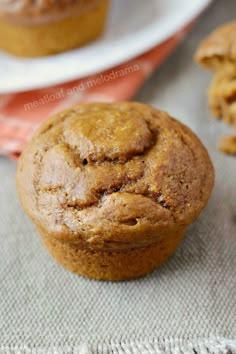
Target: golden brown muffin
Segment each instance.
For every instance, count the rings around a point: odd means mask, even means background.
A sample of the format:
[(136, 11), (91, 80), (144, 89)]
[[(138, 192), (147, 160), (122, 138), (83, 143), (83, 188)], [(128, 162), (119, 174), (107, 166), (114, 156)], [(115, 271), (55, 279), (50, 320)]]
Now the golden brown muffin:
[(201, 65), (216, 72), (209, 90), (209, 103), (212, 114), (218, 118), (221, 118), (229, 124), (236, 124), (236, 113), (235, 109), (236, 97), (236, 22), (232, 22), (217, 29), (205, 39), (202, 42), (196, 52), (195, 57), (196, 61)]
[[(228, 124), (234, 125), (236, 128), (236, 22), (232, 22), (218, 28), (205, 39), (202, 42), (196, 52), (195, 57), (196, 61), (202, 66), (215, 71), (213, 79), (209, 89), (208, 96), (209, 106), (214, 117), (223, 119)], [(228, 150), (229, 144), (225, 142), (232, 139), (226, 137), (220, 143), (220, 150), (227, 153), (232, 152), (232, 144), (230, 144), (231, 148)], [(222, 148), (226, 146), (228, 148)]]
[(53, 54), (79, 47), (96, 38), (103, 30), (109, 3), (109, 0), (12, 0), (4, 0), (0, 5), (0, 48), (14, 55), (24, 57), (35, 57)]
[(216, 72), (214, 76), (211, 84), (209, 90), (209, 106), (213, 115), (218, 118), (222, 118), (227, 124), (234, 125), (236, 128), (236, 71), (234, 72), (221, 70)]
[(196, 61), (201, 65), (209, 69), (214, 70), (219, 70), (233, 67), (233, 70), (236, 66), (236, 21), (225, 24), (215, 30), (207, 37), (201, 42), (196, 52), (195, 57)]
[(212, 190), (214, 178), (213, 168), (207, 152), (197, 137), (185, 126), (165, 113), (140, 103), (123, 102), (110, 104), (100, 103), (80, 105), (56, 115), (44, 123), (37, 131), (19, 159), (17, 174), (17, 187), (22, 206), (36, 225), (44, 243), (51, 254), (58, 262), (71, 271), (94, 279), (117, 280), (129, 279), (143, 275), (159, 266), (172, 255), (185, 233), (188, 226), (199, 214), (206, 204)]

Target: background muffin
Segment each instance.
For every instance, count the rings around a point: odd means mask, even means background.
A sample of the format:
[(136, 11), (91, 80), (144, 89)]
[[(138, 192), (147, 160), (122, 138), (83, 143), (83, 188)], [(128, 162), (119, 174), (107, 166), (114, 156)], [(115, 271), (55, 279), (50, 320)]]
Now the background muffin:
[[(200, 43), (199, 47), (196, 52), (195, 57), (196, 61), (201, 65), (206, 68), (213, 70), (215, 73), (208, 92), (209, 107), (213, 116), (221, 119), (228, 124), (233, 125), (236, 129), (236, 21), (235, 21), (218, 28)], [(226, 136), (221, 139), (219, 147), (224, 152), (232, 154), (236, 154), (235, 142), (236, 136)]]
[(165, 113), (142, 104), (125, 102), (112, 104), (90, 104), (80, 105), (55, 116), (45, 122), (35, 134), (19, 160), (17, 175), (17, 186), (21, 202), (25, 210), (34, 222), (48, 250), (59, 263), (76, 273), (98, 279), (121, 280), (140, 276), (157, 267), (173, 253), (183, 236), (189, 224), (196, 218), (207, 202), (213, 186), (214, 174), (212, 165), (206, 150), (198, 139), (188, 128)]
[(0, 5), (0, 48), (16, 56), (29, 57), (34, 57), (47, 55), (65, 51), (74, 48), (78, 47), (96, 38), (103, 30), (109, 3), (109, 0), (34, 0), (4, 0)]
[(236, 126), (236, 47), (236, 22), (232, 22), (230, 23), (218, 28), (205, 39), (201, 43), (196, 53), (195, 57), (198, 63), (207, 68), (215, 71), (215, 74), (209, 90), (209, 105), (214, 116), (224, 119), (228, 123)]

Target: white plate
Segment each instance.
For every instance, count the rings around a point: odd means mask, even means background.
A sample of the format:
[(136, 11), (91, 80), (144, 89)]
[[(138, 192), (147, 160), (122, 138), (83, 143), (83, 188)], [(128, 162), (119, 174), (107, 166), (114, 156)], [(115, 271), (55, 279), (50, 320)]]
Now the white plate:
[(84, 47), (61, 54), (48, 57), (33, 59), (16, 59), (0, 51), (0, 93), (7, 93), (34, 89), (64, 82), (76, 79), (102, 71), (124, 62), (144, 52), (165, 40), (201, 12), (212, 0), (113, 0), (109, 19), (105, 33), (100, 39)]

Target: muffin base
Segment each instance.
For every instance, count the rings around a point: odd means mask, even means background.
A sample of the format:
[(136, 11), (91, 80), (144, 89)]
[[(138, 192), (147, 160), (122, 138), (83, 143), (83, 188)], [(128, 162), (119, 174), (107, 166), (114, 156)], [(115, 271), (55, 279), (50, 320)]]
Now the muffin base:
[(162, 239), (157, 242), (147, 246), (138, 248), (128, 249), (120, 251), (112, 250), (94, 250), (80, 247), (54, 239), (48, 237), (42, 230), (38, 230), (40, 234), (44, 244), (51, 255), (57, 262), (65, 268), (79, 275), (85, 276), (93, 279), (102, 280), (108, 280), (117, 281), (126, 280), (142, 276), (152, 271), (157, 268), (173, 254), (185, 234), (186, 228), (177, 233), (170, 235), (164, 239)]
[(35, 57), (44, 56), (61, 52), (74, 48), (80, 47), (86, 43), (91, 41), (101, 34), (104, 27), (109, 0), (104, 0), (97, 7), (85, 14), (71, 17), (55, 22), (39, 25), (33, 25), (31, 26), (15, 24), (2, 19), (0, 21), (0, 48), (16, 56), (25, 57)]

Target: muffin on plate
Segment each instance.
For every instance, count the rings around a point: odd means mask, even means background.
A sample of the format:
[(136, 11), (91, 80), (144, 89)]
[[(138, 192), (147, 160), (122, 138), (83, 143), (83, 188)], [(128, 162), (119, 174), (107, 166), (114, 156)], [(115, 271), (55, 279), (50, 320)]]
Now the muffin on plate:
[[(235, 21), (218, 28), (205, 39), (202, 42), (196, 52), (195, 57), (197, 62), (204, 67), (213, 70), (215, 73), (209, 89), (208, 96), (209, 105), (212, 115), (223, 120), (223, 121), (236, 127), (236, 21)], [(220, 149), (231, 154), (236, 154), (235, 143), (236, 136), (226, 136), (221, 140)]]
[(109, 4), (109, 0), (4, 0), (0, 2), (0, 48), (16, 56), (27, 57), (38, 57), (62, 52), (73, 48), (77, 48), (94, 39), (101, 34), (104, 27), (107, 12)]
[(123, 280), (141, 276), (155, 269), (171, 256), (183, 237), (189, 225), (197, 217), (208, 201), (214, 183), (214, 171), (206, 149), (192, 131), (166, 113), (139, 103), (124, 102), (111, 104), (101, 103), (79, 105), (54, 116), (42, 124), (20, 157), (17, 172), (17, 187), (22, 206), (35, 224), (42, 239), (50, 254), (64, 267), (78, 274), (96, 279), (111, 280)]

